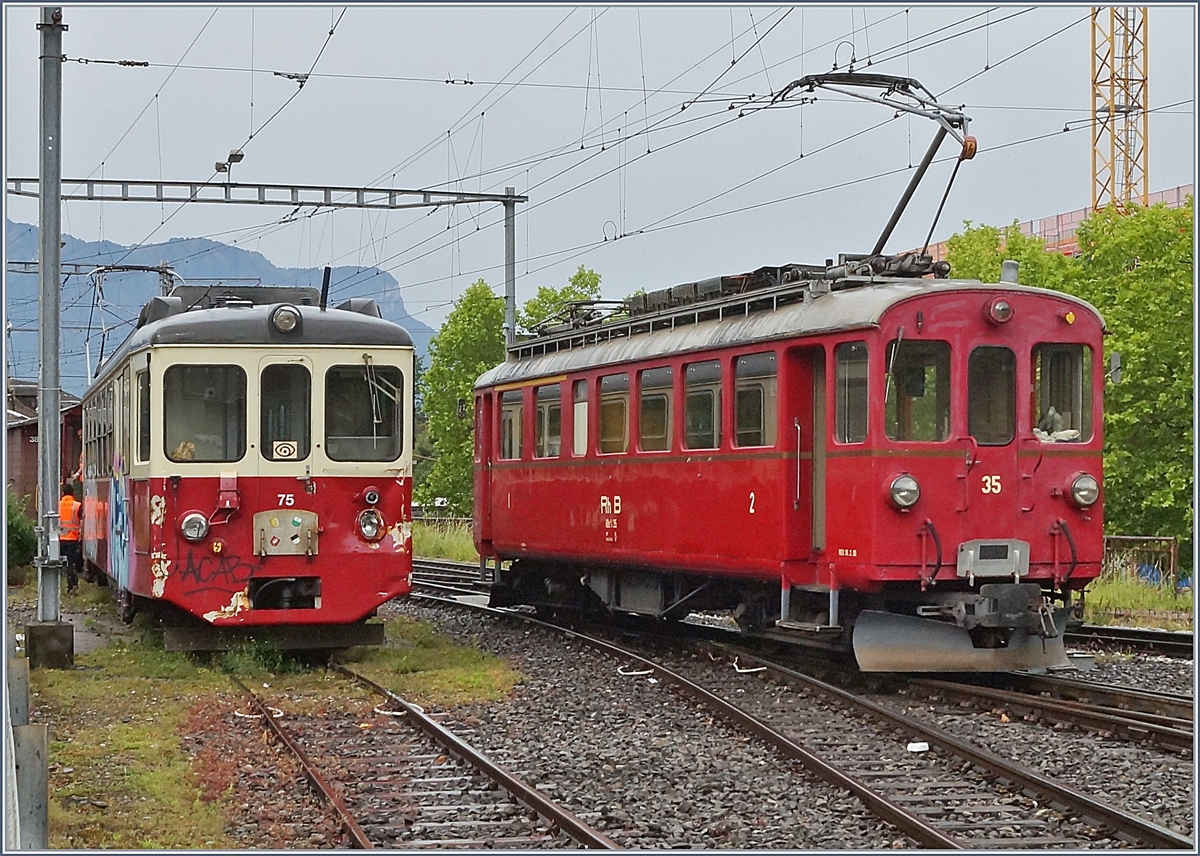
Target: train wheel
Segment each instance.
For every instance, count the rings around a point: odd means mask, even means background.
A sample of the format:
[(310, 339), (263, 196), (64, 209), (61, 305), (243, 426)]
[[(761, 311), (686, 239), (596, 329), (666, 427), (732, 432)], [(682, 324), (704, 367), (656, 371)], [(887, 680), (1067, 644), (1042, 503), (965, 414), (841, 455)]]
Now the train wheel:
[(131, 624), (137, 612), (137, 607), (134, 596), (127, 590), (122, 589), (117, 596), (117, 600), (121, 621), (126, 624)]

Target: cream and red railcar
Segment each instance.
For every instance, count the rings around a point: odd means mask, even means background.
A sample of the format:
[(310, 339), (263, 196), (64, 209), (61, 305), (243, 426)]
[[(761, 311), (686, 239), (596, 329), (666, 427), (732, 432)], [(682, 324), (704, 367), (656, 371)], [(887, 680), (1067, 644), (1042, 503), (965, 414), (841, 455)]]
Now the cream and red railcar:
[(508, 359), (476, 382), (475, 540), (493, 570), (492, 603), (601, 609), (679, 619), (694, 611), (732, 608), (743, 626), (799, 635), (815, 644), (853, 650), (863, 670), (990, 670), (1064, 664), (1063, 629), (1102, 560), (1102, 320), (1093, 307), (1065, 294), (1018, 285), (947, 279), (948, 267), (922, 256), (876, 257), (826, 267), (791, 266), (695, 283), (633, 298), (623, 320), (567, 324), (509, 348)]
[(316, 288), (256, 287), (223, 288), (219, 297), (200, 287), (180, 285), (170, 296), (154, 298), (142, 311), (137, 329), (102, 369), (84, 397), (84, 553), (88, 575), (106, 574), (126, 620), (145, 607), (167, 619), (166, 646), (178, 648), (220, 648), (251, 637), (287, 648), (331, 648), (380, 642), (383, 625), (366, 622), (385, 601), (411, 591), (411, 452), (413, 345), (405, 329), (381, 318), (373, 300), (354, 299), (333, 310), (319, 306)]

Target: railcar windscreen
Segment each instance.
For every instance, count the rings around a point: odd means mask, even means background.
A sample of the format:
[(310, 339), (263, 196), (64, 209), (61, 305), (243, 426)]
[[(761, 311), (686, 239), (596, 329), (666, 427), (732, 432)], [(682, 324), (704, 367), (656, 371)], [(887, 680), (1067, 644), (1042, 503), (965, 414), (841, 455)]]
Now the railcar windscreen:
[(537, 387), (536, 397), (535, 428), (535, 458), (558, 458), (561, 451), (561, 385), (556, 383)]
[(1013, 440), (1015, 433), (1015, 357), (1012, 351), (1003, 347), (978, 347), (970, 354), (968, 370), (968, 431), (982, 445), (1005, 445)]
[(231, 462), (241, 460), (246, 449), (246, 417), (247, 383), (245, 370), (235, 365), (181, 365), (170, 366), (164, 373), (164, 449), (169, 460), (177, 462)]
[(900, 340), (889, 342), (887, 353), (888, 372), (885, 382), (885, 429), (889, 439), (904, 441), (945, 441), (949, 435), (950, 407), (950, 348), (948, 342)]
[(311, 374), (306, 366), (294, 363), (266, 365), (261, 374), (260, 411), (261, 453), (267, 460), (305, 460), (310, 454)]
[(1034, 396), (1035, 407), (1032, 414), (1034, 434), (1044, 442), (1086, 442), (1092, 438), (1092, 352), (1088, 346), (1080, 344), (1039, 344), (1033, 350)]
[(402, 448), (404, 376), (398, 367), (375, 364), (368, 360), (364, 364), (333, 366), (325, 374), (325, 453), (332, 461), (391, 461), (399, 458)]
[(842, 443), (861, 443), (867, 439), (867, 402), (868, 350), (865, 341), (840, 343), (835, 349), (836, 376), (835, 385), (835, 439)]

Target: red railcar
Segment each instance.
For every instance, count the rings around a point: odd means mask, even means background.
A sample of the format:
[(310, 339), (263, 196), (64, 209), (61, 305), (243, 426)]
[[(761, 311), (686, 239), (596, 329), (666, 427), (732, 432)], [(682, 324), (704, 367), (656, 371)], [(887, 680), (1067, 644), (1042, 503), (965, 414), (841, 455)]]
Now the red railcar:
[(366, 622), (383, 602), (411, 591), (411, 463), (413, 350), (405, 329), (381, 318), (375, 302), (356, 298), (333, 310), (316, 305), (319, 293), (312, 288), (242, 287), (220, 289), (219, 297), (200, 287), (180, 286), (168, 297), (157, 297), (143, 309), (137, 329), (101, 371), (83, 401), (84, 449), (83, 549), (88, 576), (106, 575), (128, 621), (139, 608), (150, 608), (168, 620), (165, 645), (175, 648), (222, 648), (248, 637), (290, 648), (331, 648), (381, 642), (383, 625)]
[(815, 644), (853, 649), (863, 670), (995, 670), (1066, 662), (1061, 633), (1102, 561), (1102, 319), (1091, 305), (1065, 294), (1017, 285), (946, 279), (947, 265), (910, 255), (844, 259), (840, 266), (789, 266), (700, 282), (632, 298), (621, 320), (568, 323), (510, 347), (508, 359), (476, 382), (475, 541), (482, 557), (495, 563), (492, 603), (604, 609), (680, 618), (695, 610), (732, 609), (743, 626), (801, 635)]

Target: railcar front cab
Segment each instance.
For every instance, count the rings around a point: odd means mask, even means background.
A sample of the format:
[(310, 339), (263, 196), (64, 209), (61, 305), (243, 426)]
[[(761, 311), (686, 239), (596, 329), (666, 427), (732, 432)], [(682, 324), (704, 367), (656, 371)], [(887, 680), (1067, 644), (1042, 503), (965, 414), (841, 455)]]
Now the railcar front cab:
[[(291, 611), (292, 620), (347, 624), (369, 617), (377, 603), (406, 587), (408, 573), (381, 564), (380, 542), (386, 535), (405, 543), (385, 553), (408, 551), (407, 487), (400, 483), (411, 475), (412, 347), (325, 344), (288, 347), (253, 345), (218, 347), (202, 345), (160, 346), (133, 356), (137, 412), (131, 475), (167, 479), (170, 485), (160, 539), (165, 544), (217, 558), (236, 552), (256, 569), (228, 606), (202, 616), (214, 624), (259, 623), (253, 616)], [(355, 581), (343, 574), (345, 560), (370, 558), (380, 569)], [(287, 305), (278, 307), (270, 319), (284, 332), (297, 328), (299, 311)], [(372, 624), (360, 633), (343, 632), (349, 644), (374, 644), (382, 640)], [(340, 484), (350, 485), (344, 497), (321, 496)], [(311, 645), (324, 647), (332, 636), (312, 633)], [(307, 647), (306, 639), (290, 640), (289, 647)], [(325, 512), (303, 509), (320, 502)], [(322, 585), (336, 580), (337, 592)], [(156, 584), (155, 595), (161, 598), (164, 586)]]
[[(1068, 664), (1062, 640), (1073, 594), (1098, 574), (1102, 550), (1100, 405), (1104, 378), (1098, 368), (1102, 323), (1092, 309), (1059, 297), (1016, 288), (1006, 293), (991, 288), (946, 299), (935, 296), (899, 303), (885, 315), (876, 334), (835, 345), (834, 441), (831, 445), (831, 482), (838, 454), (864, 453), (875, 460), (874, 528), (868, 537), (877, 581), (855, 577), (867, 568), (842, 562), (837, 568), (840, 580), (868, 593), (851, 619), (854, 652), (863, 671), (928, 671), (1036, 668)], [(831, 547), (848, 534), (831, 524)]]

